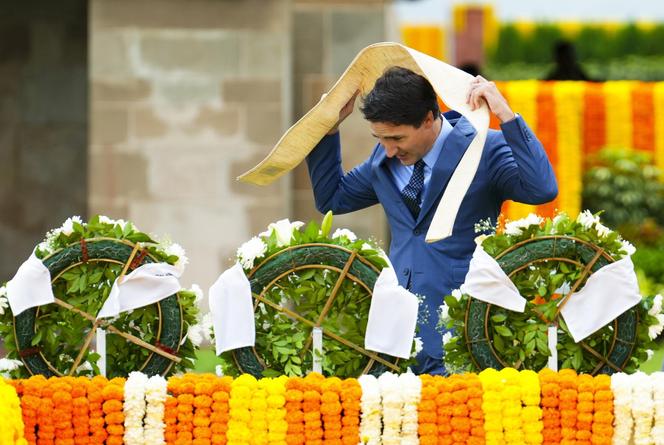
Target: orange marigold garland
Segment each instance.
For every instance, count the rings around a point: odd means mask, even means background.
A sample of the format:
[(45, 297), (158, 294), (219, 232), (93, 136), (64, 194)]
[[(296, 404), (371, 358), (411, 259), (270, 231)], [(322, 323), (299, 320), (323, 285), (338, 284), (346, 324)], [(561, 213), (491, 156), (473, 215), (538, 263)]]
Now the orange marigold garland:
[(342, 445), (341, 440), (341, 414), (342, 408), (340, 400), (341, 384), (341, 380), (336, 377), (330, 377), (321, 382), (321, 412), (324, 428), (324, 445)]
[(72, 413), (73, 415), (72, 421), (74, 430), (74, 443), (77, 445), (88, 445), (90, 438), (90, 428), (89, 424), (90, 418), (90, 411), (88, 397), (88, 389), (91, 383), (90, 379), (86, 377), (78, 377), (73, 380), (71, 393), (73, 409)]
[(343, 412), (342, 422), (341, 439), (344, 445), (357, 445), (360, 441), (359, 427), (360, 423), (360, 403), (362, 392), (361, 387), (357, 379), (351, 378), (344, 380), (341, 384), (341, 391), (340, 395)]
[(211, 422), (210, 427), (212, 435), (211, 440), (211, 445), (223, 445), (227, 444), (226, 433), (228, 429), (229, 411), (229, 397), (232, 379), (231, 377), (222, 377), (214, 381), (214, 392), (212, 396), (213, 402), (211, 407), (212, 411), (210, 417)]
[(448, 379), (438, 376), (434, 376), (434, 383), (437, 387), (436, 406), (437, 419), (438, 439), (438, 445), (449, 445), (453, 444), (451, 419), (453, 409), (452, 386)]
[(462, 375), (454, 374), (447, 378), (451, 385), (452, 409), (452, 415), (450, 421), (452, 429), (452, 439), (455, 444), (460, 443), (467, 443), (470, 436), (471, 427), (469, 414), (469, 410), (467, 405), (468, 397), (468, 392), (465, 378)]
[(482, 384), (477, 374), (464, 374), (463, 376), (466, 382), (468, 395), (468, 398), (466, 403), (469, 411), (470, 424), (471, 428), (470, 432), (470, 436), (468, 440), (468, 445), (479, 445), (485, 443), (484, 418), (484, 413), (482, 409), (483, 395)]
[(311, 373), (304, 378), (305, 386), (305, 391), (303, 395), (303, 405), (305, 429), (305, 442), (309, 445), (322, 445), (323, 441), (323, 433), (320, 408), (321, 402), (321, 384), (324, 379), (322, 375), (315, 373)]
[[(304, 430), (305, 431), (304, 423), (303, 400), (305, 385), (303, 378), (299, 377), (290, 377), (286, 383), (286, 395), (285, 393), (286, 402), (285, 406), (286, 410), (286, 420), (288, 424), (286, 439), (287, 445), (303, 445), (305, 442)], [(356, 445), (357, 441), (353, 444), (347, 445)]]
[(103, 401), (102, 407), (104, 414), (104, 421), (106, 425), (106, 431), (108, 435), (105, 442), (108, 445), (123, 445), (124, 427), (124, 423), (123, 404), (125, 379), (121, 378), (114, 378), (102, 389)]
[(564, 369), (559, 372), (561, 390), (559, 398), (559, 406), (561, 418), (561, 445), (576, 445), (576, 429), (578, 413), (577, 410), (577, 401), (578, 397), (577, 386), (577, 373), (572, 369)]
[(90, 440), (90, 444), (104, 444), (108, 436), (105, 425), (103, 406), (104, 398), (103, 391), (108, 382), (106, 378), (102, 376), (95, 376), (90, 381), (88, 388), (87, 394), (89, 414), (89, 429), (91, 433)]
[(210, 443), (212, 438), (211, 421), (213, 398), (214, 382), (215, 376), (211, 374), (199, 375), (194, 384), (194, 402), (193, 404), (195, 409), (193, 421), (193, 445), (205, 445)]
[(54, 403), (52, 398), (54, 393), (53, 384), (57, 379), (52, 377), (46, 381), (42, 389), (42, 395), (38, 412), (38, 436), (37, 443), (40, 445), (49, 445), (54, 443), (55, 437), (55, 421), (53, 417)]
[(559, 398), (561, 390), (559, 380), (559, 374), (551, 369), (545, 368), (539, 372), (541, 391), (542, 423), (543, 421), (543, 445), (549, 445), (558, 444), (562, 438), (559, 405)]
[(418, 426), (419, 440), (421, 445), (437, 445), (438, 428), (437, 423), (437, 414), (436, 399), (438, 394), (438, 390), (433, 377), (429, 375), (419, 375), (422, 382), (421, 399), (418, 409), (418, 416), (419, 428)]
[(21, 407), (24, 426), (25, 439), (31, 444), (36, 444), (37, 440), (37, 433), (38, 417), (41, 400), (42, 388), (46, 383), (46, 378), (41, 375), (37, 375), (23, 381), (23, 393), (21, 399)]
[(582, 374), (578, 376), (577, 393), (577, 422), (576, 426), (577, 430), (576, 435), (577, 445), (591, 445), (593, 413), (594, 409), (594, 385), (593, 376), (586, 374)]
[(614, 417), (613, 410), (613, 393), (611, 389), (611, 377), (607, 375), (599, 375), (594, 377), (594, 407), (591, 444), (596, 445), (609, 445), (612, 443), (613, 431), (613, 421)]

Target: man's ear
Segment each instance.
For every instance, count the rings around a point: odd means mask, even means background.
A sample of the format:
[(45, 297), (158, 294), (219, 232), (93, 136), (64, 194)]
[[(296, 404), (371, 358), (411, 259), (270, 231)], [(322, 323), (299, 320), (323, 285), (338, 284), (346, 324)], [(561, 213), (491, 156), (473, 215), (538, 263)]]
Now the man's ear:
[(432, 127), (434, 122), (435, 121), (434, 116), (432, 111), (428, 111), (428, 112), (423, 123), (427, 129)]

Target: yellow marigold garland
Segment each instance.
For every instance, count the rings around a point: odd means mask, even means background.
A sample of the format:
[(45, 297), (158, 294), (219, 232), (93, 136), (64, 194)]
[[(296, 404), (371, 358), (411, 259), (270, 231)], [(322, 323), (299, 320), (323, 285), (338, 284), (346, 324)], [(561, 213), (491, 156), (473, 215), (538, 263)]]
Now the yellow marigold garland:
[(18, 396), (16, 388), (7, 383), (0, 377), (0, 418), (2, 422), (2, 427), (0, 427), (0, 445), (20, 445), (27, 444), (24, 434), (24, 425), (21, 410), (21, 403)]
[(499, 445), (505, 443), (505, 439), (503, 433), (503, 421), (502, 417), (503, 411), (503, 387), (502, 378), (498, 371), (494, 369), (484, 369), (479, 375), (484, 393), (482, 407), (484, 414), (484, 426), (486, 442), (487, 445)]
[(524, 370), (519, 373), (519, 378), (521, 382), (521, 399), (523, 406), (521, 417), (524, 436), (524, 443), (528, 444), (539, 445), (543, 443), (543, 432), (542, 410), (540, 406), (541, 398), (541, 390), (539, 378), (536, 372), (529, 370)]
[(267, 396), (268, 439), (269, 445), (286, 445), (286, 437), (288, 429), (288, 424), (286, 420), (286, 412), (285, 405), (286, 401), (285, 394), (286, 391), (285, 384), (288, 379), (285, 375), (277, 378), (269, 379), (266, 384)]
[(227, 436), (227, 443), (230, 445), (250, 445), (252, 433), (249, 427), (249, 423), (251, 419), (250, 405), (253, 394), (257, 388), (257, 381), (253, 376), (245, 374), (234, 380), (231, 384), (229, 407), (229, 418)]

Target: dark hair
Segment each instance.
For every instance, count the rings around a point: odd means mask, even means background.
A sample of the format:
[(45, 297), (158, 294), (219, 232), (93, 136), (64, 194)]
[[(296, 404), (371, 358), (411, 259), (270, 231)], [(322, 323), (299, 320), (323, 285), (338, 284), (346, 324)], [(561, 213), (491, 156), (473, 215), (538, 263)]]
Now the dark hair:
[(435, 91), (426, 78), (410, 70), (399, 66), (388, 68), (376, 82), (374, 87), (363, 100), (361, 111), (367, 121), (374, 122), (387, 122), (398, 125), (410, 125), (418, 128), (424, 121), (430, 110), (436, 120), (440, 112)]

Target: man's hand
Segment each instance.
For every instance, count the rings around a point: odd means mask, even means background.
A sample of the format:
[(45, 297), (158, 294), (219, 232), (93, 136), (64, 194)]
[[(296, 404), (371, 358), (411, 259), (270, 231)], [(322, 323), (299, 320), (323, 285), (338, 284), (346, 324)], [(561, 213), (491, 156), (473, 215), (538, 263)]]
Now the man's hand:
[(339, 119), (335, 125), (327, 134), (330, 135), (337, 133), (340, 125), (349, 115), (353, 112), (356, 99), (359, 93), (359, 89), (351, 98), (342, 108), (339, 113)]
[(506, 100), (498, 90), (494, 82), (487, 81), (486, 79), (478, 75), (472, 80), (467, 97), (467, 102), (473, 110), (480, 108), (482, 99), (486, 102), (491, 112), (503, 123), (511, 120), (515, 118), (515, 114), (509, 106)]

